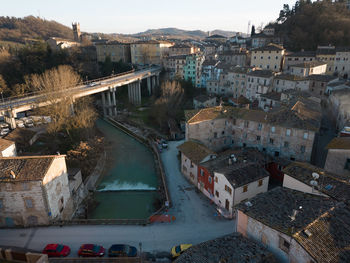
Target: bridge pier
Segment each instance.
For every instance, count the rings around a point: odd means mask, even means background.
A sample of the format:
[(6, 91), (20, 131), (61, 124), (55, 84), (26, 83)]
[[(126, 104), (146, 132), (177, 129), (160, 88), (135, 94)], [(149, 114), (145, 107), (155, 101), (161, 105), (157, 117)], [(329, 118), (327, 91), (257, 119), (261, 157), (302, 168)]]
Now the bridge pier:
[(136, 105), (140, 105), (141, 103), (141, 82), (140, 80), (136, 80), (138, 81), (128, 84), (128, 92), (129, 102)]
[(152, 82), (152, 94), (153, 94), (155, 90), (156, 81), (155, 77), (156, 79), (156, 76), (152, 76), (151, 78)]
[(112, 112), (113, 116), (117, 116), (117, 110), (116, 95), (116, 88), (113, 88), (109, 91), (112, 93), (112, 97), (113, 107)]
[(15, 117), (17, 117), (16, 111), (15, 113), (12, 109), (9, 109), (6, 111), (6, 115), (4, 117), (5, 122), (9, 124), (11, 129), (15, 129), (16, 127)]
[(105, 117), (107, 116), (106, 101), (105, 96), (105, 92), (102, 92), (101, 95), (102, 99), (102, 103), (103, 115)]
[(147, 87), (148, 93), (151, 97), (152, 93), (152, 85), (151, 80), (152, 76), (151, 76), (147, 78)]
[(108, 115), (111, 116), (112, 116), (112, 110), (111, 106), (112, 108), (111, 96), (111, 92), (107, 91), (106, 94), (107, 92), (107, 98), (108, 102), (107, 106), (108, 110)]

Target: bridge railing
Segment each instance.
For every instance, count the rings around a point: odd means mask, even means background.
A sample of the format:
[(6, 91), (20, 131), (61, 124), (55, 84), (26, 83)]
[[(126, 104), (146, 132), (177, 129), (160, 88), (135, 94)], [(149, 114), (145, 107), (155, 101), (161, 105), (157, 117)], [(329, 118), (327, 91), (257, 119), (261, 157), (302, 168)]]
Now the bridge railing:
[[(82, 86), (86, 86), (92, 83), (98, 82), (123, 76), (134, 73), (140, 73), (144, 71), (156, 71), (160, 69), (160, 67), (151, 67), (153, 68), (143, 69), (139, 71), (135, 71), (135, 69), (133, 69), (129, 71), (111, 75), (110, 76), (98, 78), (93, 80), (85, 81), (78, 83), (78, 86), (68, 86), (64, 89), (66, 90), (71, 90), (82, 88)], [(48, 94), (41, 91), (37, 91), (35, 92), (31, 92), (16, 96), (12, 96), (7, 98), (4, 98), (0, 103), (0, 107), (3, 108), (4, 106), (8, 107), (12, 106), (9, 104), (13, 103), (17, 105), (22, 103), (20, 102), (24, 100), (35, 99), (42, 96), (46, 95)]]

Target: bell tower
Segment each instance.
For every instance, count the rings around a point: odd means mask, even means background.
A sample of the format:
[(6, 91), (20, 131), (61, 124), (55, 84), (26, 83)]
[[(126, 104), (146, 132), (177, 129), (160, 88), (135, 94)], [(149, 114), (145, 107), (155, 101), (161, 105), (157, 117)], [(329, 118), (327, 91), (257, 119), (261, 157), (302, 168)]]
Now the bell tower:
[(78, 23), (72, 23), (72, 24), (74, 39), (76, 42), (80, 42), (80, 38), (81, 34), (80, 29), (80, 24)]

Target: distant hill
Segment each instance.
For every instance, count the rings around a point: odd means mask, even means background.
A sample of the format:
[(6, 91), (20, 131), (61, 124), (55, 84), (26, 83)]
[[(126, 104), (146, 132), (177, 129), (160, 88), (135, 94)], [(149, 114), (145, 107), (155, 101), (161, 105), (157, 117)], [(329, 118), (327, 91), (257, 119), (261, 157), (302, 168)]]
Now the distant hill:
[[(142, 32), (130, 35), (129, 36), (140, 38), (145, 37), (164, 37), (169, 38), (188, 39), (186, 38), (193, 39), (203, 39), (207, 37), (208, 36), (208, 32), (197, 30), (189, 31), (191, 30), (184, 30), (176, 28), (162, 28), (158, 29), (150, 29), (144, 32)], [(210, 31), (211, 36), (212, 35), (217, 34), (222, 35), (228, 37), (234, 36), (237, 32), (229, 31), (217, 30)]]
[(69, 39), (73, 39), (73, 34), (72, 29), (57, 22), (45, 20), (37, 17), (32, 16), (28, 16), (23, 18), (7, 17), (2, 16), (0, 19), (0, 40), (16, 42), (20, 43), (24, 43), (26, 39), (43, 39), (45, 40), (50, 37), (59, 37)]

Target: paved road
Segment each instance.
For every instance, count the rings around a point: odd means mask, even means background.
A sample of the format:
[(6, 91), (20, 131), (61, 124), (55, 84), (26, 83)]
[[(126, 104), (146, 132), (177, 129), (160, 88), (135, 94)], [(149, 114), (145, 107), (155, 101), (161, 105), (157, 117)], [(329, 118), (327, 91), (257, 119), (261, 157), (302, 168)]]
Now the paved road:
[(45, 227), (26, 229), (4, 229), (0, 230), (0, 245), (23, 247), (36, 250), (41, 250), (48, 243), (63, 243), (69, 245), (72, 250), (71, 256), (75, 256), (81, 243), (98, 243), (108, 248), (113, 243), (125, 243), (139, 247), (137, 243), (142, 242), (143, 250), (152, 252), (161, 251), (168, 251), (173, 245), (181, 243), (190, 243), (195, 244), (227, 234), (232, 233), (234, 229), (234, 221), (228, 220), (214, 216), (215, 208), (203, 195), (197, 193), (192, 185), (189, 184), (179, 171), (179, 166), (176, 146), (183, 142), (169, 142), (169, 149), (162, 153), (162, 157), (166, 171), (169, 189), (173, 203), (173, 207), (169, 210), (169, 214), (177, 217), (174, 223), (157, 223), (147, 226), (75, 226), (53, 227)]

